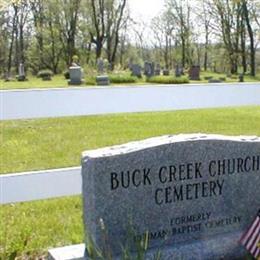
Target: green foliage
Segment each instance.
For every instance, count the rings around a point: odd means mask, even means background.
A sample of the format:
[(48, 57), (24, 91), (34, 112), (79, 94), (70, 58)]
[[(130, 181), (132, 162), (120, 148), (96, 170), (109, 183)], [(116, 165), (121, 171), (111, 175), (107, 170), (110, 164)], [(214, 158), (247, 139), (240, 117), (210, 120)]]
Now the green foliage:
[(93, 76), (89, 76), (85, 78), (85, 85), (93, 86), (96, 85), (96, 78)]
[(122, 83), (136, 83), (138, 81), (137, 77), (132, 76), (125, 74), (111, 74), (110, 76), (109, 74), (109, 79), (111, 83), (117, 83), (115, 84)]
[(0, 259), (38, 259), (47, 254), (47, 248), (57, 247), (63, 245), (81, 243), (83, 240), (83, 227), (81, 217), (82, 211), (81, 198), (79, 197), (64, 198), (25, 203), (20, 203), (0, 206), (0, 230)]
[(37, 73), (37, 77), (41, 78), (45, 78), (49, 77), (49, 78), (53, 76), (53, 72), (52, 71), (48, 69), (43, 69), (45, 70), (41, 70)]
[(189, 83), (189, 79), (186, 77), (181, 77), (165, 76), (152, 76), (154, 77), (147, 78), (146, 81), (150, 83), (165, 84), (182, 84)]
[(80, 58), (76, 55), (74, 55), (72, 56), (72, 60), (74, 63), (78, 63), (79, 59)]
[(67, 81), (70, 77), (69, 70), (65, 70), (67, 71), (64, 71), (63, 76), (64, 74), (65, 79), (67, 79)]

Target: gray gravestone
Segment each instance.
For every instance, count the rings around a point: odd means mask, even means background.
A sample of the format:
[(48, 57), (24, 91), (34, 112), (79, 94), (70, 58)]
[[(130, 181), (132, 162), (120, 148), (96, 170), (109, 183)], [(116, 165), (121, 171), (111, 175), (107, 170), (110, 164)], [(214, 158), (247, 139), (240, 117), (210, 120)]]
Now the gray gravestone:
[(99, 58), (97, 61), (97, 64), (98, 74), (103, 74), (104, 72), (104, 63), (103, 59)]
[(112, 63), (110, 62), (108, 62), (107, 65), (107, 71), (110, 71), (110, 73), (113, 69)]
[(164, 77), (165, 76), (169, 76), (170, 73), (168, 69), (164, 69), (163, 72)]
[(189, 76), (190, 80), (200, 80), (200, 66), (192, 66), (189, 71)]
[(161, 69), (160, 64), (156, 64), (155, 71), (154, 72), (156, 76), (159, 76), (161, 72)]
[(140, 78), (142, 77), (141, 70), (141, 66), (138, 64), (132, 64), (131, 67), (131, 73), (132, 71), (131, 75), (133, 76), (137, 76), (136, 77)]
[(144, 73), (147, 77), (151, 77), (154, 76), (154, 63), (146, 62), (145, 61), (144, 68)]
[(110, 84), (110, 81), (108, 76), (106, 75), (100, 75), (102, 76), (98, 76), (97, 75), (96, 80), (97, 85), (102, 86), (106, 86)]
[(151, 64), (151, 76), (154, 76), (155, 74), (155, 64), (153, 61)]
[(147, 76), (150, 74), (150, 63), (149, 62), (145, 62), (144, 65), (144, 75)]
[(132, 70), (133, 62), (131, 58), (128, 64), (128, 68), (131, 72)]
[(69, 85), (80, 85), (82, 82), (82, 70), (80, 66), (71, 66), (69, 69), (70, 80), (69, 81)]
[(175, 69), (175, 77), (181, 77), (183, 75), (183, 71), (182, 66), (181, 68), (178, 64)]
[(21, 63), (20, 62), (18, 72), (19, 74), (17, 80), (20, 81), (25, 81), (26, 79), (24, 65), (25, 64)]
[(245, 75), (241, 74), (239, 76), (239, 82), (244, 82), (244, 76)]
[[(146, 259), (151, 259), (153, 254), (160, 250), (163, 259), (217, 259), (224, 258), (231, 259), (244, 255), (245, 251), (239, 243), (239, 239), (253, 220), (260, 207), (260, 138), (254, 137), (232, 137), (213, 135), (194, 134), (190, 135), (165, 136), (113, 147), (84, 152), (82, 160), (83, 198), (85, 232), (89, 232), (99, 248), (109, 247), (113, 255), (120, 257), (121, 247), (125, 245), (130, 230), (134, 230), (133, 241), (138, 240), (148, 234), (149, 240), (149, 249), (146, 255)], [(128, 245), (134, 250), (133, 243)]]

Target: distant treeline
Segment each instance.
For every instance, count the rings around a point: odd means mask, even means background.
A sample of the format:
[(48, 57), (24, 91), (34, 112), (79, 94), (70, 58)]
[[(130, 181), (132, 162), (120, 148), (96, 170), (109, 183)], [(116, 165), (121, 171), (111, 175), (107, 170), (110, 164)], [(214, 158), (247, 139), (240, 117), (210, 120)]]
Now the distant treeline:
[(155, 61), (168, 69), (178, 65), (184, 68), (196, 64), (207, 70), (219, 71), (233, 74), (239, 72), (248, 73), (254, 76), (257, 69), (257, 48), (260, 31), (260, 2), (256, 0), (165, 0), (164, 8), (161, 14), (153, 18), (150, 24), (145, 24), (132, 18), (129, 9), (128, 0), (14, 0), (10, 1), (4, 0), (0, 6), (0, 71), (1, 75), (9, 76), (17, 73), (20, 63), (25, 64), (26, 70), (35, 73), (43, 69), (49, 69), (56, 73), (64, 71), (72, 62), (74, 55), (78, 56), (80, 64), (84, 66), (95, 67), (97, 59), (101, 57), (109, 62), (112, 69), (119, 67), (124, 70), (130, 62), (142, 65), (146, 60)]

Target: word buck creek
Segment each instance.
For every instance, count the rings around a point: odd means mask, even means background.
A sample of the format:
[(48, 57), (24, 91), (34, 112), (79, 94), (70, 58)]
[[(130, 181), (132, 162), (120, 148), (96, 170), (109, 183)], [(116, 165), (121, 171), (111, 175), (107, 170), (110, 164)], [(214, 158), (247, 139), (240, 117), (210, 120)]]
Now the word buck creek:
[[(110, 173), (111, 190), (123, 189), (127, 189), (132, 186), (137, 188), (141, 186), (146, 186), (153, 185), (154, 178), (158, 179), (159, 183), (167, 185), (167, 183), (174, 183), (174, 185), (163, 187), (158, 187), (155, 191), (154, 196), (155, 202), (158, 206), (164, 203), (169, 203), (186, 200), (191, 200), (206, 197), (219, 196), (223, 194), (223, 192), (225, 181), (221, 176), (227, 176), (235, 174), (239, 174), (260, 171), (260, 155), (254, 155), (250, 156), (228, 159), (216, 160), (212, 160), (207, 163), (198, 162), (174, 165), (162, 166), (154, 170), (153, 167), (147, 168), (122, 171), (118, 173), (114, 171)], [(193, 180), (197, 182), (188, 182)], [(206, 177), (207, 181), (203, 181)]]

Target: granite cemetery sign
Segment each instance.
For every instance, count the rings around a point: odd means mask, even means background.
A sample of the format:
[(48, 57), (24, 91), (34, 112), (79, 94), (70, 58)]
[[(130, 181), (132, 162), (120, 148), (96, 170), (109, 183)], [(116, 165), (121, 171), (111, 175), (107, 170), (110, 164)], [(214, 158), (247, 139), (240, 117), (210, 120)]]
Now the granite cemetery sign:
[[(122, 248), (129, 247), (134, 255), (136, 247), (136, 242), (148, 238), (149, 248), (146, 253), (145, 259), (154, 259), (155, 254), (160, 252), (160, 259), (234, 259), (245, 255), (246, 251), (239, 241), (242, 236), (248, 229), (260, 208), (260, 137), (232, 137), (215, 135), (193, 134), (164, 136), (107, 148), (84, 152), (82, 160), (83, 198), (83, 206), (86, 243), (88, 249), (89, 233), (99, 249), (109, 251), (108, 255), (112, 255), (114, 259), (122, 259), (121, 254)], [(94, 259), (89, 256), (83, 244), (68, 247), (49, 250), (49, 259)]]
[(148, 235), (149, 243), (149, 249), (146, 256), (149, 260), (154, 253), (160, 250), (162, 259), (191, 259), (218, 259), (222, 257), (234, 257), (243, 255), (245, 251), (238, 241), (253, 220), (260, 206), (260, 138), (254, 137), (233, 137), (195, 134), (191, 135), (164, 136), (118, 146), (83, 152), (82, 165), (84, 216), (85, 227), (91, 234), (98, 247), (102, 249), (104, 238), (104, 232), (101, 226), (105, 226), (107, 241), (114, 256), (120, 256), (121, 249), (127, 239), (129, 228), (134, 230), (133, 242)]

